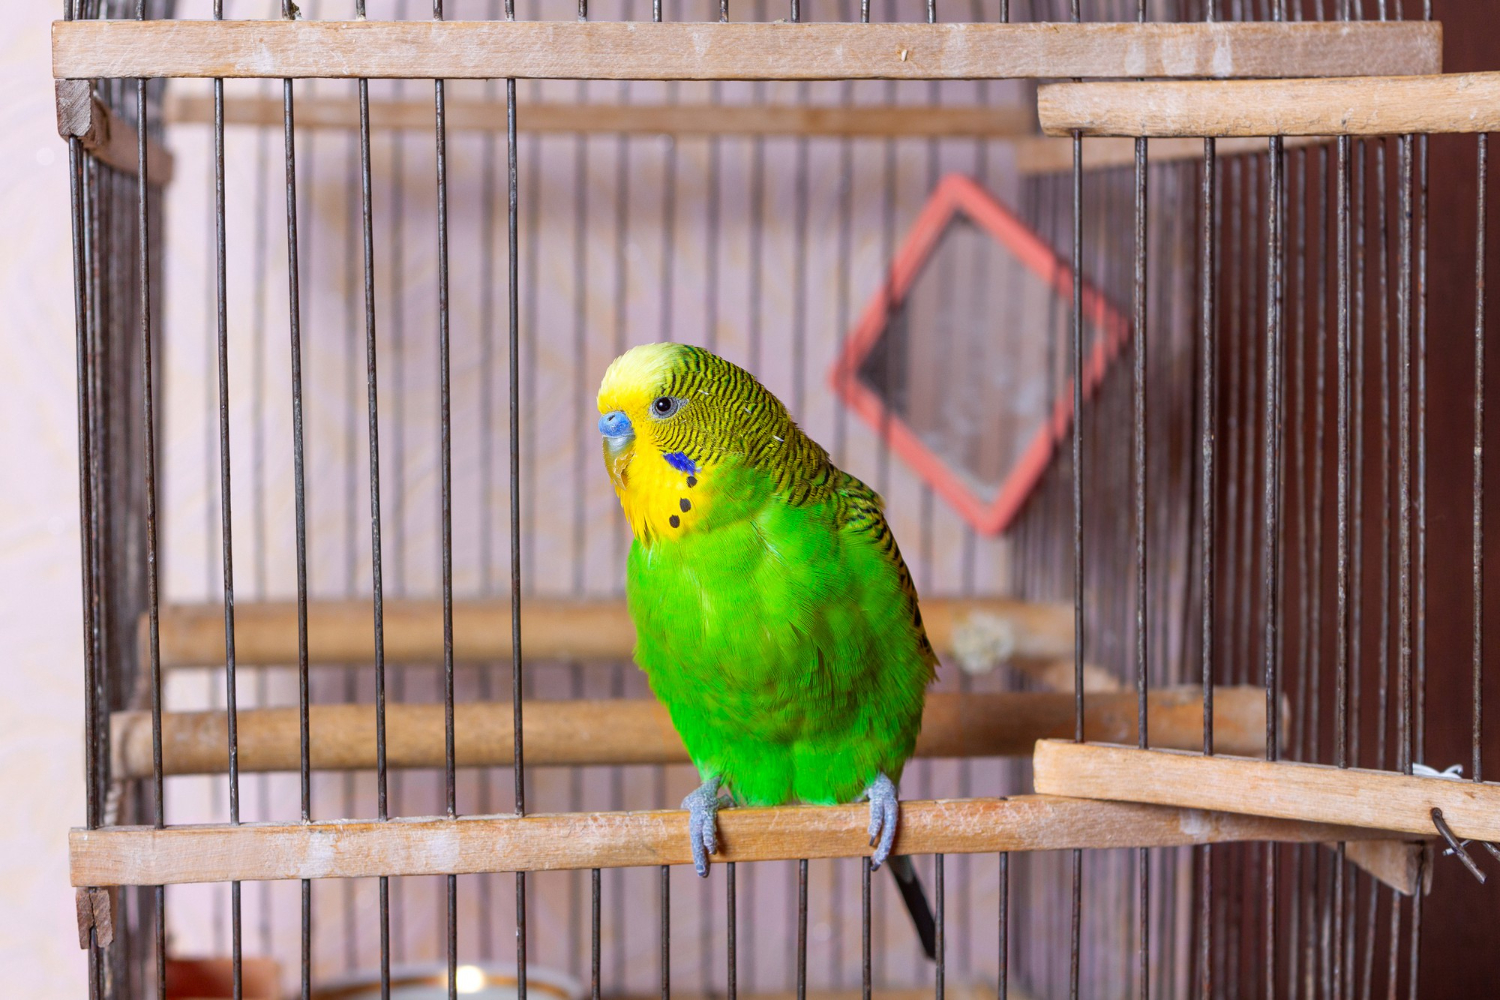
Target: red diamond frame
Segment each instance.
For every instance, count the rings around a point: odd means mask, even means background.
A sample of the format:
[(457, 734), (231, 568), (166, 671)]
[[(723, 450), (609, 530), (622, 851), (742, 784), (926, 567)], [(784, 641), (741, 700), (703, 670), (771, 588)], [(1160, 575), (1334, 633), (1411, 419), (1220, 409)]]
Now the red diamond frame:
[[(1013, 522), (1043, 476), (1073, 418), (1073, 387), (1071, 379), (1057, 400), (1051, 418), (1039, 428), (992, 498), (976, 495), (963, 476), (924, 443), (912, 427), (857, 376), (860, 368), (885, 330), (890, 316), (904, 299), (953, 218), (963, 214), (1069, 303), (1073, 293), (1071, 267), (1038, 235), (976, 183), (962, 174), (949, 174), (939, 182), (892, 261), (887, 281), (866, 305), (829, 374), (830, 385), (847, 406), (889, 443), (890, 447), (981, 534), (1000, 534)], [(1099, 291), (1084, 281), (1081, 290), (1083, 320), (1099, 331), (1084, 367), (1083, 398), (1091, 399), (1129, 336), (1129, 323)]]

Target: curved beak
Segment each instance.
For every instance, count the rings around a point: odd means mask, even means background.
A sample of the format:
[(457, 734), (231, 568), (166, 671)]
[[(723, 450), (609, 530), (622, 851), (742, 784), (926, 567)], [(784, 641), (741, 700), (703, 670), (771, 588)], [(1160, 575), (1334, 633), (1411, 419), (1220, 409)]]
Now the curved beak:
[(614, 410), (601, 415), (597, 425), (607, 447), (613, 452), (618, 452), (630, 444), (634, 437), (634, 429), (629, 419), (622, 411)]

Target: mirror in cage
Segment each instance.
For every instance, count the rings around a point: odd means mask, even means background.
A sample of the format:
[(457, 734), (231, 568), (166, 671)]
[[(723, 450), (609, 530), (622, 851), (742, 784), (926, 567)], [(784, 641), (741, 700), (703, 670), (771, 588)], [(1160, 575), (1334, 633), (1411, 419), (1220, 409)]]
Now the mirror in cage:
[[(891, 263), (886, 282), (862, 311), (828, 377), (838, 396), (979, 533), (1000, 534), (1013, 522), (1042, 477), (1073, 418), (1071, 370), (1072, 273), (1068, 262), (1009, 210), (965, 175), (949, 175), (938, 184)], [(1129, 335), (1128, 320), (1086, 282), (1081, 289), (1085, 353), (1083, 395), (1090, 399)]]

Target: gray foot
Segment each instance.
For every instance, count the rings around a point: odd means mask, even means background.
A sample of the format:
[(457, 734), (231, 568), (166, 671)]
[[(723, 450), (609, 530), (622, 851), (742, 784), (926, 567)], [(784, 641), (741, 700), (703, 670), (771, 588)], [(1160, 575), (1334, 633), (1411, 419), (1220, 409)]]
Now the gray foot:
[(870, 784), (864, 793), (870, 804), (869, 843), (874, 850), (871, 859), (872, 870), (880, 867), (889, 857), (896, 832), (898, 817), (898, 801), (895, 784), (882, 772)]
[(716, 777), (705, 781), (701, 786), (684, 798), (680, 807), (689, 811), (689, 834), (695, 871), (701, 878), (708, 875), (708, 855), (716, 852), (716, 820), (718, 809), (724, 804), (718, 797), (720, 782)]

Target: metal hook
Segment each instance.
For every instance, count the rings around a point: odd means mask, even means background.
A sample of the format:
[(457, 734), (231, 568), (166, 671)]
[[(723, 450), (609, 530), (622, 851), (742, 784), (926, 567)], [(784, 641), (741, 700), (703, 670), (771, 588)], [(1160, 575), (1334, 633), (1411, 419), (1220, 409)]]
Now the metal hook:
[[(1485, 875), (1455, 837), (1444, 818), (1441, 809), (1434, 807), (1430, 813), (1433, 821), (1437, 829), (1449, 846), (1449, 853), (1455, 854), (1475, 878), (1482, 884), (1487, 880)], [(1499, 858), (1500, 852), (1492, 845), (1486, 843), (1486, 847)]]

